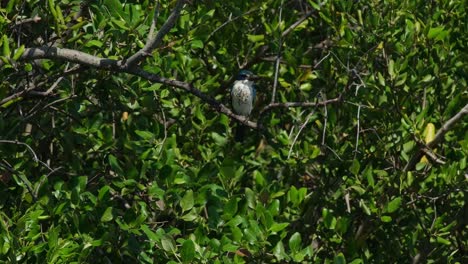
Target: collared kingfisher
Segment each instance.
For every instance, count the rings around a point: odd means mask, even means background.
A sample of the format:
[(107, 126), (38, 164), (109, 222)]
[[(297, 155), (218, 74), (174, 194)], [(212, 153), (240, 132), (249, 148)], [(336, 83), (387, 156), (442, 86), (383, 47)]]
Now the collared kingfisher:
[[(241, 115), (247, 118), (249, 117), (253, 108), (255, 100), (256, 94), (255, 84), (253, 83), (252, 78), (254, 76), (252, 72), (247, 70), (241, 70), (238, 74), (231, 90), (232, 105), (233, 109), (236, 114)], [(246, 127), (239, 124), (236, 130), (235, 135), (235, 141), (242, 141)]]

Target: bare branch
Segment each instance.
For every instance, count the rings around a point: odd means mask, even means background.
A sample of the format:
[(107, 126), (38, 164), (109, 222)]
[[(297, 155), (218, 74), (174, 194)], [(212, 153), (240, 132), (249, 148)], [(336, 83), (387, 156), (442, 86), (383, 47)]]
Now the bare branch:
[[(62, 60), (77, 63), (83, 65), (90, 66), (96, 68), (108, 69), (115, 70), (122, 69), (122, 63), (119, 61), (111, 59), (97, 57), (80, 51), (70, 49), (53, 47), (43, 46), (44, 47), (30, 48), (26, 48), (19, 60), (50, 59)], [(0, 68), (4, 65), (4, 61), (0, 61)]]
[(315, 12), (315, 10), (311, 10), (294, 23), (287, 28), (282, 34), (283, 39), (285, 37), (292, 31), (297, 27)]
[(256, 129), (257, 127), (257, 123), (248, 120), (243, 116), (234, 114), (229, 108), (212, 97), (195, 88), (192, 84), (176, 80), (170, 79), (165, 78), (155, 74), (150, 73), (139, 68), (131, 69), (125, 69), (124, 72), (136, 75), (153, 82), (165, 84), (174, 87), (182, 89), (201, 99), (203, 101), (207, 103), (213, 108), (217, 111), (226, 115), (233, 119), (238, 121), (251, 128)]
[(421, 150), (431, 161), (440, 165), (444, 165), (446, 162), (438, 157), (437, 156), (436, 154), (429, 149), (424, 147)]
[(287, 159), (291, 158), (290, 157), (294, 146), (297, 141), (298, 138), (302, 131), (309, 122), (311, 118), (315, 113), (315, 109), (313, 109), (308, 115), (305, 122), (300, 126), (299, 130), (294, 138), (294, 139), (291, 145), (289, 150)]
[(444, 136), (463, 116), (468, 114), (468, 104), (466, 104), (463, 109), (445, 123), (437, 132), (435, 136), (433, 141), (429, 142), (427, 145), (428, 148), (432, 149), (442, 141)]
[(18, 26), (23, 24), (30, 23), (32, 22), (37, 23), (41, 21), (41, 17), (36, 15), (37, 16), (31, 17), (33, 18), (20, 19), (15, 22), (15, 26)]
[(206, 41), (206, 42), (210, 42), (209, 41), (214, 34), (221, 29), (230, 23), (231, 23), (237, 20), (238, 19), (248, 15), (253, 12), (257, 11), (259, 9), (257, 8), (250, 10), (236, 17), (232, 18), (232, 12), (230, 15), (227, 21), (226, 21), (221, 25), (213, 31), (211, 32)]
[(33, 95), (44, 96), (48, 96), (58, 85), (64, 78), (64, 76), (61, 76), (55, 81), (47, 91), (34, 91), (34, 90), (29, 93), (29, 94)]
[(325, 145), (326, 130), (327, 126), (328, 116), (328, 112), (327, 105), (324, 105), (324, 121), (322, 133), (322, 139), (321, 144), (322, 146)]
[(27, 144), (26, 143), (15, 140), (0, 140), (0, 143), (7, 143), (11, 144), (22, 145), (26, 147), (29, 151), (33, 157), (33, 160), (36, 162), (40, 161), (39, 160), (36, 154), (32, 148)]
[[(261, 45), (257, 50), (254, 57), (249, 60), (245, 61), (240, 67), (242, 69), (250, 68), (253, 65), (264, 59), (266, 52), (270, 49), (270, 45)], [(293, 29), (300, 25), (303, 21), (313, 14), (313, 12), (309, 12), (300, 18), (294, 23), (284, 31), (282, 33), (280, 38), (284, 38), (293, 31)], [(227, 85), (223, 85), (223, 86), (227, 86), (228, 85), (232, 83), (234, 79), (234, 75), (230, 79), (225, 82)], [(276, 55), (272, 60), (276, 62), (279, 60), (279, 63), (281, 63), (281, 57), (279, 58), (278, 59)], [(243, 16), (249, 13), (250, 11), (242, 15)], [(237, 17), (234, 19), (232, 19), (232, 21), (238, 18)]]
[[(88, 66), (93, 68), (132, 74), (143, 78), (152, 82), (159, 83), (184, 90), (199, 98), (208, 104), (217, 111), (224, 114), (237, 121), (242, 123), (250, 128), (257, 129), (257, 123), (245, 119), (245, 117), (234, 114), (229, 108), (217, 101), (212, 97), (193, 87), (193, 85), (186, 82), (165, 78), (158, 75), (147, 72), (135, 65), (141, 60), (162, 42), (163, 37), (167, 34), (174, 25), (178, 17), (185, 2), (184, 0), (178, 0), (174, 9), (168, 19), (161, 28), (154, 38), (151, 33), (145, 47), (129, 58), (126, 62), (122, 61), (105, 58), (101, 58), (90, 54), (75, 50), (55, 47), (49, 47), (27, 48), (19, 60), (51, 59), (58, 60), (62, 60)], [(262, 114), (266, 113), (274, 108), (281, 107), (287, 108), (292, 107), (305, 107), (327, 105), (325, 104), (338, 102), (340, 98), (317, 103), (302, 102), (280, 103), (272, 103), (263, 109)], [(269, 47), (265, 45), (260, 48), (254, 61), (247, 62), (244, 66), (246, 66), (261, 58)], [(0, 61), (0, 67), (4, 66), (4, 62)], [(296, 26), (300, 24), (299, 21), (295, 23)], [(153, 19), (153, 25), (157, 22)], [(282, 36), (288, 35), (283, 33)]]
[(28, 88), (13, 94), (6, 97), (1, 100), (0, 101), (0, 107), (8, 102), (15, 100), (21, 97), (28, 92), (35, 88), (36, 87), (31, 87), (33, 88)]
[[(275, 102), (276, 93), (278, 84), (279, 72), (279, 68), (281, 56), (283, 42), (282, 41), (282, 37), (283, 33), (281, 33), (278, 38), (278, 48), (275, 61), (275, 69), (273, 86), (271, 98), (271, 103)], [(279, 11), (279, 18), (278, 25), (282, 25), (282, 15), (283, 5), (284, 1), (281, 1), (281, 3)], [(281, 26), (278, 26), (279, 30), (281, 30)]]
[(355, 146), (354, 155), (354, 159), (356, 159), (358, 151), (359, 142), (360, 128), (360, 117), (361, 105), (358, 106), (357, 116), (357, 120), (356, 135)]
[(265, 129), (262, 125), (262, 121), (266, 114), (276, 108), (281, 108), (302, 107), (312, 107), (325, 106), (328, 104), (338, 103), (342, 101), (341, 94), (339, 97), (332, 99), (319, 102), (296, 102), (276, 103), (272, 103), (263, 108), (259, 115), (258, 122), (258, 128), (261, 130)]
[(337, 97), (337, 98), (327, 100), (319, 102), (294, 102), (278, 103), (274, 103), (270, 104), (263, 108), (260, 114), (261, 115), (265, 114), (266, 112), (270, 111), (275, 108), (281, 108), (302, 107), (310, 107), (321, 106), (325, 106), (329, 104), (337, 103), (341, 101), (341, 97)]
[[(79, 51), (68, 49), (64, 49), (53, 47), (41, 47), (39, 48), (28, 48), (21, 57), (20, 60), (51, 59), (57, 59), (89, 66), (94, 68), (126, 73), (133, 74), (141, 77), (152, 82), (165, 84), (174, 87), (182, 89), (194, 95), (202, 100), (218, 111), (252, 128), (256, 129), (257, 125), (255, 122), (249, 121), (242, 116), (234, 114), (229, 108), (217, 101), (212, 97), (195, 88), (191, 84), (184, 82), (165, 78), (158, 75), (147, 72), (138, 67), (132, 67), (119, 61), (105, 58), (101, 58)], [(4, 65), (0, 60), (0, 67)], [(11, 97), (7, 101), (12, 99)]]
[[(183, 6), (186, 0), (178, 0), (174, 9), (171, 14), (156, 35), (155, 37), (153, 33), (157, 18), (156, 12), (151, 26), (150, 33), (146, 42), (145, 46), (136, 53), (129, 58), (127, 60), (126, 64), (130, 67), (137, 64), (143, 60), (147, 56), (151, 55), (152, 51), (158, 47), (161, 44), (164, 37), (174, 26), (179, 16)], [(157, 12), (158, 7), (155, 11)]]
[(447, 132), (459, 121), (466, 115), (468, 114), (468, 103), (462, 109), (462, 110), (455, 115), (446, 122), (443, 125), (437, 132), (433, 140), (426, 145), (422, 144), (417, 151), (412, 157), (405, 167), (404, 171), (412, 170), (424, 154), (424, 148), (432, 149), (440, 143)]

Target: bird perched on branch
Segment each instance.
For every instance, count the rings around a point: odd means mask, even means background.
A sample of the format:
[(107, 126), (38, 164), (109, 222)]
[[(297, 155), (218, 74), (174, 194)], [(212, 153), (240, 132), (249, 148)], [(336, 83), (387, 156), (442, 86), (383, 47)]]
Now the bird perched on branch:
[[(245, 70), (241, 70), (238, 74), (231, 90), (232, 105), (233, 109), (236, 114), (241, 115), (247, 118), (249, 117), (253, 108), (256, 96), (256, 92), (255, 85), (253, 81), (254, 75), (251, 71)], [(235, 136), (235, 141), (242, 141), (244, 137), (245, 131), (247, 128), (245, 125), (239, 124), (236, 129)]]

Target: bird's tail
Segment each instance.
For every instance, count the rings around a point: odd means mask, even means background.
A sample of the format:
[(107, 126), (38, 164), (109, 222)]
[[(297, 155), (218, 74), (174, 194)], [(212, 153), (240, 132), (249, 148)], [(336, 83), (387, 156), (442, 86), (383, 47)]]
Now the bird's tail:
[(247, 128), (245, 125), (239, 124), (238, 124), (235, 129), (235, 141), (237, 142), (241, 142), (245, 139), (244, 138)]

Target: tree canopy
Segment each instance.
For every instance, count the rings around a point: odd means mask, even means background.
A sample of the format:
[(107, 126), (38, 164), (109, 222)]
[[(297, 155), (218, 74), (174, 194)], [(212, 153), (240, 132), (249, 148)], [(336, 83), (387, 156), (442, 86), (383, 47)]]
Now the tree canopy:
[[(121, 263), (395, 263), (467, 263), (468, 99), (468, 26), (466, 1), (344, 1), (281, 0), (251, 1), (46, 0), (4, 0), (0, 2), (0, 260), (12, 263)], [(257, 76), (257, 98), (252, 115), (247, 119), (232, 112), (229, 92), (238, 70), (251, 69)], [(233, 140), (233, 127), (242, 124), (250, 128), (243, 143)]]

